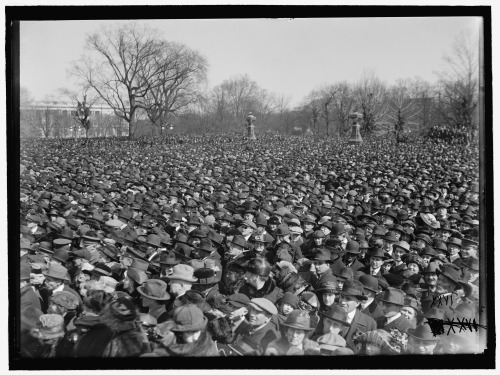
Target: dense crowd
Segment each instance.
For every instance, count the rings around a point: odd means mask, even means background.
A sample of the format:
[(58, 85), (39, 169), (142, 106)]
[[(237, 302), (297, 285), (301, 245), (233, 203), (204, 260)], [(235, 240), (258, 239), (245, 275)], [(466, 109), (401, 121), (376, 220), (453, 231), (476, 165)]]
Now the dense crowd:
[(131, 141), (114, 139), (64, 140), (26, 140), (21, 143), (20, 194), (20, 344), (22, 357), (107, 357), (289, 355), (347, 355), (468, 353), (479, 351), (479, 330), (435, 332), (433, 323), (457, 319), (479, 320), (479, 276), (478, 245), (479, 161), (477, 148), (415, 138), (401, 144), (393, 137), (366, 140), (361, 146), (326, 139), (261, 135), (252, 143), (236, 135), (195, 135)]

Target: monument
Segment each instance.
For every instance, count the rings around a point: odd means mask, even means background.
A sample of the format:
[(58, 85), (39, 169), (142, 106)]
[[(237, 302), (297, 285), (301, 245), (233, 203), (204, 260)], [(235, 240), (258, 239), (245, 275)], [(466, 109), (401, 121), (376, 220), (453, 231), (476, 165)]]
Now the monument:
[(248, 139), (251, 140), (256, 140), (256, 137), (254, 131), (254, 123), (256, 119), (256, 117), (252, 115), (252, 112), (249, 112), (248, 116), (246, 118), (247, 123)]
[(351, 135), (349, 140), (348, 143), (351, 144), (362, 144), (363, 142), (360, 132), (360, 126), (359, 122), (363, 119), (363, 115), (355, 110), (349, 117), (352, 121), (351, 131)]

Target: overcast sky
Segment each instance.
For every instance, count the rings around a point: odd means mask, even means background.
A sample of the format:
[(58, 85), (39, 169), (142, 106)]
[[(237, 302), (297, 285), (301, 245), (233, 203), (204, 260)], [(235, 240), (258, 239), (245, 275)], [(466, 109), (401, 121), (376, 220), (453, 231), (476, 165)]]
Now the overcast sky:
[[(144, 20), (136, 21), (158, 28), (167, 40), (180, 42), (200, 52), (207, 58), (209, 64), (208, 75), (210, 88), (233, 76), (246, 74), (260, 86), (272, 92), (290, 97), (292, 106), (298, 104), (309, 92), (322, 84), (340, 81), (356, 82), (365, 69), (373, 69), (380, 79), (392, 84), (397, 78), (411, 78), (418, 76), (431, 82), (435, 81), (434, 72), (443, 68), (442, 57), (449, 49), (454, 39), (459, 32), (476, 33), (479, 27), (479, 19), (471, 17), (424, 18), (348, 18), (298, 19), (178, 20)], [(41, 100), (47, 95), (54, 94), (58, 88), (72, 86), (66, 72), (71, 62), (83, 53), (86, 34), (97, 30), (101, 24), (127, 21), (93, 21), (22, 21), (20, 28), (20, 85), (29, 89), (36, 100)]]

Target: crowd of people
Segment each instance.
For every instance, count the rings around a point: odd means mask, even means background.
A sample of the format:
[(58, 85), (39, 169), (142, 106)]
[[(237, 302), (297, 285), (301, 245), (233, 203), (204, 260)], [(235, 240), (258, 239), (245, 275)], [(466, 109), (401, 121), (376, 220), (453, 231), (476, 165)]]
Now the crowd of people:
[(479, 321), (479, 149), (435, 140), (416, 139), (400, 144), (395, 138), (365, 139), (362, 145), (351, 145), (343, 141), (291, 136), (259, 135), (256, 141), (226, 135), (200, 135), (137, 141), (109, 139), (68, 140), (23, 140), (21, 144), (20, 193), (20, 356), (27, 358), (75, 357), (256, 356), (324, 356), (478, 353), (480, 331), (470, 330), (435, 332), (430, 322), (464, 319)]

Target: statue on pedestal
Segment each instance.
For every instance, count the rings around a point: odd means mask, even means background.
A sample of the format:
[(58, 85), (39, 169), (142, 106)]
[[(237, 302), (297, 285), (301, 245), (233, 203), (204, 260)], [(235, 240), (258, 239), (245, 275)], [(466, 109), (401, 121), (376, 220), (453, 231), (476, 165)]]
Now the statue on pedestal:
[(248, 116), (246, 118), (248, 134), (248, 139), (251, 140), (256, 140), (256, 137), (254, 131), (254, 123), (256, 119), (256, 117), (252, 115), (252, 112), (249, 112)]

